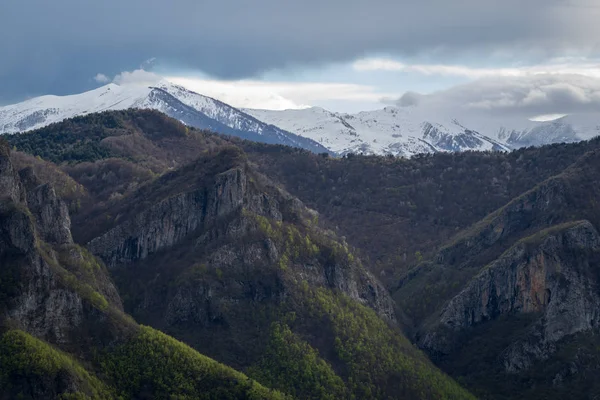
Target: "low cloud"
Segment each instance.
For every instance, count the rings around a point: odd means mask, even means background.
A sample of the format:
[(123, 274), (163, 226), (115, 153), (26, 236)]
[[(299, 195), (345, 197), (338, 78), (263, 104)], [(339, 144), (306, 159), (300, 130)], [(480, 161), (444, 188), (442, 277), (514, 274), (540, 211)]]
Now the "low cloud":
[(381, 92), (374, 86), (344, 83), (322, 82), (278, 82), (247, 80), (230, 81), (201, 79), (178, 77), (167, 77), (166, 79), (194, 91), (220, 100), (237, 107), (264, 109), (284, 109), (303, 108), (313, 105), (323, 104), (333, 101), (341, 102), (368, 103), (376, 104), (383, 98), (397, 98), (398, 94)]
[(435, 75), (442, 76), (452, 76), (473, 79), (479, 79), (501, 77), (526, 77), (534, 75), (581, 75), (600, 78), (600, 64), (579, 59), (556, 59), (546, 64), (531, 66), (510, 67), (500, 68), (490, 68), (472, 67), (460, 65), (442, 64), (408, 64), (393, 59), (383, 58), (368, 58), (355, 61), (352, 65), (354, 70), (359, 72), (372, 71), (379, 71), (413, 73), (429, 76)]
[[(500, 117), (514, 115), (523, 115), (532, 117), (537, 115), (552, 114), (587, 113), (600, 111), (600, 78), (578, 75), (557, 75), (547, 74), (518, 77), (501, 77), (481, 79), (473, 82), (456, 86), (450, 89), (418, 97), (420, 106), (424, 108), (455, 110), (477, 114)], [(408, 93), (398, 99), (396, 105), (405, 106), (414, 95)]]
[(125, 71), (118, 74), (113, 78), (113, 83), (120, 85), (153, 85), (159, 82), (163, 79), (160, 75), (147, 71), (143, 69), (139, 69), (132, 71)]
[(95, 82), (102, 84), (104, 84), (110, 82), (110, 78), (105, 75), (101, 73), (99, 73), (93, 78)]
[(415, 92), (409, 92), (411, 91), (407, 92), (398, 99), (397, 104), (398, 106), (402, 107), (417, 106), (420, 102), (422, 95), (419, 94)]

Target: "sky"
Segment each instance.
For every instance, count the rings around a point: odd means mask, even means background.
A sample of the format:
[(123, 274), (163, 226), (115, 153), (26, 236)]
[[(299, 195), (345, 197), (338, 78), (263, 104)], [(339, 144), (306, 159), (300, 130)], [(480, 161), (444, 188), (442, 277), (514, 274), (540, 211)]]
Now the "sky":
[(0, 9), (0, 104), (8, 104), (45, 94), (65, 95), (82, 92), (113, 81), (131, 85), (148, 74), (159, 75), (196, 91), (242, 107), (279, 109), (319, 106), (336, 111), (353, 112), (393, 105), (435, 104), (445, 106), (460, 105), (484, 114), (525, 113), (539, 115), (595, 111), (600, 103), (600, 4), (597, 0), (393, 0), (257, 0), (250, 2), (239, 0), (206, 1), (202, 0), (1, 0)]

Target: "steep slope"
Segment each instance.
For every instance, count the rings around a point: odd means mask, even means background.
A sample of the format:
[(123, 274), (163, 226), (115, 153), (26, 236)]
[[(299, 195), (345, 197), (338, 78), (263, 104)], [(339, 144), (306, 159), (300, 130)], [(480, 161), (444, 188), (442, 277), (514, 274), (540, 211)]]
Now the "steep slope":
[(72, 242), (66, 208), (49, 183), (40, 185), (29, 172), (27, 182), (22, 182), (10, 161), (10, 150), (4, 141), (0, 143), (0, 398), (29, 398), (34, 399), (73, 398), (108, 399), (123, 395), (127, 398), (162, 397), (176, 395), (185, 398), (283, 398), (280, 394), (266, 389), (239, 373), (199, 354), (171, 338), (148, 328), (140, 327), (122, 311), (121, 300), (104, 266), (86, 251)]
[(539, 146), (554, 143), (566, 143), (575, 142), (584, 139), (589, 139), (596, 136), (600, 133), (599, 125), (599, 119), (595, 115), (579, 115), (565, 116), (555, 120), (537, 124), (527, 129), (520, 130), (512, 129), (509, 134), (505, 131), (502, 136), (511, 147)]
[[(598, 261), (600, 241), (597, 231), (600, 213), (593, 199), (597, 198), (597, 177), (600, 170), (600, 153), (594, 149), (562, 173), (543, 182), (458, 235), (442, 248), (434, 258), (419, 265), (403, 279), (394, 295), (399, 304), (418, 326), (416, 336), (423, 347), (449, 370), (462, 374), (483, 393), (492, 398), (512, 397), (526, 388), (539, 365), (548, 362), (553, 364), (573, 351), (573, 341), (586, 341), (597, 334), (600, 299), (598, 295)], [(553, 376), (547, 376), (535, 382), (541, 389), (528, 393), (528, 398), (559, 398), (566, 393), (572, 393), (581, 382), (562, 365)], [(488, 365), (483, 367), (479, 359), (477, 369), (466, 367), (474, 358), (465, 354), (465, 349), (484, 349)], [(589, 373), (597, 369), (600, 352), (588, 349), (592, 362), (586, 366), (574, 360), (575, 365)], [(599, 387), (589, 387), (583, 398), (599, 391)], [(511, 332), (501, 340), (493, 331)], [(499, 376), (504, 376), (510, 385), (498, 385)], [(425, 300), (416, 302), (413, 297), (417, 292)]]
[(28, 100), (22, 103), (0, 107), (0, 134), (26, 131), (36, 129), (77, 116), (110, 110), (123, 110), (131, 108), (146, 108), (158, 110), (191, 126), (202, 129), (208, 129), (223, 134), (232, 135), (261, 142), (299, 147), (315, 152), (325, 152), (329, 150), (310, 140), (264, 123), (241, 111), (217, 100), (195, 93), (166, 81), (162, 81), (153, 86), (109, 84), (91, 91), (71, 96), (44, 96)]
[(411, 156), (417, 154), (450, 151), (481, 150), (502, 150), (559, 143), (567, 143), (591, 139), (599, 134), (599, 119), (597, 114), (577, 114), (565, 116), (556, 120), (537, 122), (524, 118), (503, 119), (491, 116), (465, 112), (457, 107), (449, 109), (437, 109), (429, 107), (411, 106), (409, 107), (387, 107), (383, 109), (353, 114), (335, 113), (316, 107), (307, 109), (275, 111), (267, 110), (244, 110), (248, 113), (266, 122), (311, 139), (340, 154), (355, 153), (404, 156)]
[[(173, 335), (212, 357), (244, 370), (260, 381), (300, 398), (345, 398), (351, 395), (363, 398), (396, 398), (401, 392), (422, 398), (468, 398), (468, 394), (434, 370), (425, 358), (393, 327), (394, 310), (387, 292), (366, 270), (345, 243), (317, 225), (317, 214), (252, 170), (239, 148), (231, 147), (202, 157), (193, 163), (165, 176), (81, 223), (98, 228), (87, 231), (79, 240), (89, 243), (87, 247), (102, 258), (113, 272), (122, 293), (127, 298), (126, 307), (137, 319)], [(312, 356), (305, 360), (303, 352), (281, 351), (279, 339), (304, 348)], [(300, 362), (313, 373), (296, 374)], [(264, 355), (271, 351), (277, 351), (275, 359)], [(106, 222), (106, 215), (113, 215), (115, 220)], [(390, 381), (398, 373), (403, 379)]]
[[(87, 198), (73, 218), (75, 240), (103, 258), (116, 281), (126, 308), (137, 320), (173, 335), (207, 355), (243, 371), (265, 385), (298, 398), (431, 398), (464, 399), (473, 397), (437, 369), (401, 334), (394, 322), (394, 310), (389, 295), (341, 239), (320, 225), (318, 215), (257, 172), (237, 145), (250, 142), (235, 140), (226, 145), (223, 137), (190, 129), (151, 111), (123, 111), (83, 117), (29, 134), (15, 135), (18, 148), (44, 151), (58, 161), (72, 161), (62, 167), (86, 187)], [(175, 387), (175, 393), (188, 394), (201, 387), (192, 385), (179, 373), (183, 367), (197, 372), (213, 371), (203, 382), (208, 383), (213, 376), (227, 394), (239, 389), (228, 384), (231, 373), (212, 367), (193, 367), (189, 364), (207, 365), (208, 360), (185, 361), (180, 367), (166, 362), (156, 364), (163, 354), (176, 351), (176, 356), (185, 360), (190, 349), (173, 344), (158, 333), (143, 327), (114, 346), (99, 367), (90, 368), (111, 388), (128, 399), (147, 389), (162, 394)], [(106, 168), (108, 162), (153, 171), (144, 181)], [(144, 383), (143, 376), (168, 376), (167, 382)], [(251, 383), (252, 391), (265, 390)], [(115, 183), (117, 192), (107, 195)], [(192, 163), (194, 153), (202, 156)]]
[(438, 117), (435, 123), (430, 122), (414, 108), (403, 108), (387, 107), (381, 110), (351, 114), (333, 113), (317, 107), (308, 109), (276, 111), (264, 110), (245, 110), (249, 113), (264, 121), (278, 126), (302, 136), (310, 138), (339, 154), (355, 153), (372, 154), (388, 154), (407, 157), (417, 154), (444, 151), (487, 150), (506, 150), (507, 146), (497, 141), (466, 128), (455, 120), (449, 119), (443, 123)]
[[(510, 153), (492, 152), (443, 153), (406, 159), (354, 155), (336, 159), (296, 149), (226, 138), (190, 129), (150, 111), (131, 111), (76, 119), (73, 132), (87, 137), (105, 123), (111, 127), (107, 138), (85, 142), (111, 151), (106, 155), (83, 157), (62, 168), (86, 188), (93, 201), (73, 216), (75, 238), (106, 260), (124, 298), (125, 309), (145, 324), (164, 330), (210, 356), (246, 372), (261, 383), (301, 398), (342, 398), (349, 393), (361, 398), (416, 397), (424, 381), (436, 382), (423, 396), (462, 396), (385, 319), (390, 316), (390, 300), (366, 267), (377, 273), (393, 291), (397, 318), (407, 333), (446, 371), (482, 398), (501, 399), (588, 398), (599, 392), (593, 377), (600, 371), (597, 334), (598, 286), (598, 181), (600, 140), (522, 149)], [(61, 136), (49, 129), (14, 137), (19, 148), (39, 153), (49, 147), (48, 155), (64, 163), (75, 145), (47, 146), (56, 140), (69, 144), (69, 124), (64, 124)], [(107, 179), (107, 164), (121, 165), (155, 171), (138, 179), (126, 175), (127, 168)], [(304, 207), (294, 196), (298, 196), (319, 214)], [(326, 230), (336, 225), (337, 235)], [(203, 154), (195, 163), (192, 154)]]
[(371, 156), (350, 156), (339, 159), (319, 156), (288, 149), (271, 149), (248, 143), (247, 152), (263, 173), (282, 184), (286, 189), (303, 200), (307, 205), (319, 211), (323, 219), (338, 227), (339, 233), (360, 250), (363, 258), (370, 258), (372, 267), (379, 277), (391, 287), (411, 268), (422, 259), (427, 258), (459, 231), (470, 226), (545, 179), (560, 173), (587, 151), (598, 148), (600, 141), (594, 141), (523, 149), (505, 154), (497, 152), (487, 153), (466, 152), (460, 153), (442, 153), (431, 156), (416, 157), (411, 160)]

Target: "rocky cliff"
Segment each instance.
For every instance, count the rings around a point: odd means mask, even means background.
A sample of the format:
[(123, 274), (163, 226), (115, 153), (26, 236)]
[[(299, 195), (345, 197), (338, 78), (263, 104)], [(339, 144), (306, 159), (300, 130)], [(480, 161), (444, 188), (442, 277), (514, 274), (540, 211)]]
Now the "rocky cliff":
[[(130, 218), (117, 215), (113, 227), (90, 241), (87, 247), (104, 260), (110, 268), (125, 267), (131, 263), (144, 260), (154, 254), (181, 244), (188, 240), (195, 240), (194, 246), (211, 248), (216, 242), (231, 242), (214, 249), (209, 262), (211, 268), (231, 268), (239, 263), (245, 264), (249, 267), (259, 263), (279, 263), (282, 257), (288, 257), (286, 250), (278, 247), (270, 237), (248, 250), (249, 254), (243, 256), (243, 250), (233, 247), (233, 242), (264, 233), (259, 230), (268, 223), (283, 224), (311, 224), (311, 218), (318, 218), (315, 212), (305, 208), (301, 202), (272, 185), (266, 178), (251, 170), (238, 150), (230, 149), (212, 156), (210, 160), (202, 159), (191, 166), (163, 178), (145, 191), (156, 193), (158, 187), (162, 187), (165, 195), (154, 198), (141, 208), (137, 208)], [(370, 305), (387, 318), (394, 319), (391, 301), (383, 288), (365, 269), (356, 265), (349, 265), (346, 272), (342, 266), (330, 265), (322, 266), (306, 267), (302, 275), (312, 283), (339, 289), (354, 298)], [(115, 205), (115, 211), (107, 210), (108, 215), (125, 214), (128, 206)], [(143, 193), (134, 197), (142, 200)], [(310, 237), (310, 231), (306, 231), (306, 238)], [(370, 282), (364, 286), (359, 281)]]
[(21, 203), (24, 199), (24, 190), (19, 179), (18, 175), (10, 161), (10, 149), (8, 144), (4, 141), (0, 141), (0, 200), (9, 201), (16, 203)]
[(530, 367), (535, 361), (547, 359), (556, 349), (556, 344), (567, 336), (597, 328), (600, 314), (600, 299), (593, 262), (600, 254), (600, 238), (595, 228), (587, 221), (559, 225), (522, 240), (485, 268), (457, 295), (445, 306), (439, 318), (439, 326), (427, 333), (421, 342), (422, 346), (435, 353), (449, 354), (460, 349), (460, 336), (475, 326), (506, 315), (525, 314), (536, 314), (536, 321), (523, 336), (507, 348), (500, 357), (507, 372), (515, 372)]
[[(52, 393), (83, 391), (94, 398), (164, 398), (172, 395), (193, 398), (279, 398), (278, 390), (295, 398), (381, 398), (467, 399), (473, 397), (436, 368), (403, 335), (396, 322), (396, 310), (386, 290), (368, 270), (371, 262), (328, 227), (335, 226), (262, 174), (241, 149), (251, 151), (257, 145), (193, 130), (153, 113), (130, 111), (89, 116), (48, 129), (51, 133), (40, 147), (36, 135), (19, 137), (20, 150), (35, 149), (67, 165), (56, 167), (85, 188), (84, 196), (69, 198), (70, 218), (57, 196), (64, 196), (65, 190), (53, 190), (46, 175), (39, 180), (31, 170), (20, 170), (20, 187), (25, 190), (20, 202), (7, 213), (7, 219), (25, 215), (30, 223), (14, 224), (7, 232), (26, 237), (44, 264), (40, 278), (16, 277), (16, 296), (27, 300), (8, 304), (6, 310), (29, 322), (16, 333), (9, 329), (0, 345), (0, 362), (9, 359), (15, 367), (6, 373), (0, 367), (0, 387), (23, 371), (16, 350), (22, 342), (32, 349), (50, 345), (43, 357), (62, 360), (50, 365), (87, 371), (90, 379), (73, 376)], [(11, 270), (22, 265), (35, 271), (37, 263), (10, 259)], [(245, 376), (197, 353), (192, 348), (244, 372)], [(293, 150), (265, 145), (263, 151), (285, 154)], [(159, 329), (189, 344), (190, 348), (153, 329)], [(71, 382), (85, 382), (81, 390), (69, 389)], [(149, 327), (140, 327), (124, 311)], [(45, 370), (46, 379), (53, 382), (54, 374)], [(33, 234), (23, 236), (29, 226)], [(71, 241), (69, 219), (73, 225)]]
[[(270, 333), (274, 326), (282, 326), (312, 354), (317, 354), (318, 363), (332, 364), (332, 373), (339, 382), (365, 381), (357, 386), (344, 382), (347, 394), (367, 398), (395, 397), (398, 391), (409, 390), (408, 383), (421, 378), (430, 367), (425, 359), (404, 340), (397, 330), (393, 303), (387, 291), (362, 264), (349, 245), (319, 224), (317, 213), (258, 173), (239, 149), (227, 148), (201, 157), (193, 163), (162, 177), (131, 195), (111, 204), (88, 223), (98, 227), (86, 246), (108, 264), (125, 300), (125, 308), (138, 320), (172, 335), (211, 357), (249, 373), (261, 381), (302, 398), (318, 388), (305, 383), (302, 373), (287, 375), (288, 368), (297, 368), (297, 355), (281, 354), (267, 363), (263, 357), (275, 344)], [(434, 395), (446, 384), (441, 376), (433, 374), (431, 387), (424, 396)], [(375, 369), (375, 359), (359, 352), (366, 348), (386, 358), (388, 364)], [(349, 343), (369, 343), (359, 348), (351, 345), (342, 359), (343, 346), (335, 343), (346, 336)], [(390, 376), (401, 373), (412, 377), (406, 380), (390, 381)], [(369, 326), (370, 334), (361, 329), (348, 333), (351, 326)], [(352, 316), (344, 324), (337, 320), (343, 315)], [(275, 369), (273, 361), (289, 367)]]
[[(31, 170), (21, 171), (23, 182), (12, 166), (7, 146), (0, 139), (0, 193), (4, 194), (0, 209), (0, 398), (52, 399), (59, 398), (89, 398), (93, 399), (161, 397), (177, 393), (198, 397), (200, 393), (232, 394), (236, 399), (255, 395), (261, 398), (281, 398), (279, 394), (262, 387), (244, 376), (202, 356), (172, 339), (147, 328), (141, 328), (122, 311), (121, 299), (104, 266), (87, 251), (72, 243), (68, 211), (63, 201), (57, 197), (52, 185), (40, 183)], [(142, 349), (155, 348), (141, 361), (137, 361), (132, 345)], [(176, 363), (166, 372), (153, 376), (158, 367), (176, 359)], [(183, 389), (179, 387), (183, 382), (180, 368), (184, 368), (191, 384)], [(143, 373), (145, 377), (143, 385), (134, 378)], [(124, 372), (118, 368), (128, 366)]]
[[(475, 224), (454, 236), (429, 260), (425, 260), (402, 280), (394, 296), (413, 320), (415, 339), (428, 354), (448, 371), (465, 377), (474, 386), (484, 387), (481, 396), (512, 396), (516, 390), (524, 393), (529, 382), (536, 382), (543, 387), (529, 393), (532, 398), (544, 398), (545, 388), (555, 386), (551, 379), (541, 380), (538, 372), (546, 365), (559, 365), (566, 355), (572, 353), (573, 342), (592, 340), (597, 333), (600, 306), (597, 265), (599, 258), (598, 213), (595, 199), (598, 195), (597, 175), (600, 170), (600, 156), (596, 150), (586, 154), (563, 172), (540, 183)], [(572, 390), (581, 383), (562, 370), (554, 373), (565, 391)], [(504, 379), (509, 383), (501, 385), (498, 379)], [(591, 356), (595, 361), (596, 353), (592, 350)], [(596, 367), (585, 366), (592, 371)], [(421, 292), (421, 298), (414, 297)]]

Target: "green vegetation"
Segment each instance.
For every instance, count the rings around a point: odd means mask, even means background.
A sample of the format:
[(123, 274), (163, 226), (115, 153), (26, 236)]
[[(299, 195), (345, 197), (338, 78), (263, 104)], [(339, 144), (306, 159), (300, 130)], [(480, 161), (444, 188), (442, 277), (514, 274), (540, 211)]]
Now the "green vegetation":
[(43, 259), (57, 275), (60, 280), (65, 286), (79, 294), (83, 298), (90, 302), (95, 307), (101, 311), (108, 311), (109, 304), (105, 297), (98, 292), (91, 284), (79, 278), (73, 273), (64, 268), (55, 261), (51, 255), (53, 251), (51, 247), (47, 244), (38, 240), (39, 244), (38, 250)]
[(154, 398), (202, 399), (226, 400), (245, 399), (257, 400), (262, 399), (284, 399), (283, 395), (266, 388), (240, 373), (198, 353), (189, 347), (160, 332), (148, 327), (142, 327), (139, 333), (128, 342), (110, 351), (103, 357), (102, 364), (103, 370), (115, 384), (120, 394), (126, 398), (137, 397), (150, 392)]
[(283, 250), (278, 263), (279, 268), (283, 271), (287, 270), (291, 263), (299, 263), (316, 259), (320, 261), (325, 265), (327, 263), (338, 263), (342, 265), (352, 265), (357, 261), (346, 243), (341, 243), (333, 236), (322, 230), (317, 226), (308, 221), (309, 226), (305, 226), (275, 221), (260, 215), (244, 211), (245, 216), (254, 219), (260, 232), (267, 238), (274, 241), (277, 246)]
[[(107, 137), (109, 129), (123, 129), (114, 114), (96, 114), (88, 117), (81, 117), (61, 123), (52, 125), (43, 129), (24, 134), (11, 135), (8, 139), (10, 145), (23, 152), (38, 156), (45, 160), (60, 164), (64, 162), (71, 163), (86, 161), (94, 161), (110, 157), (113, 155), (109, 148), (102, 145), (101, 141)], [(81, 126), (88, 122), (94, 123), (95, 128), (82, 130)]]
[(540, 245), (547, 237), (551, 236), (570, 229), (579, 225), (586, 221), (571, 221), (551, 226), (551, 227), (541, 230), (530, 236), (520, 239), (516, 244), (524, 244), (531, 247)]
[(42, 182), (52, 184), (58, 196), (67, 202), (71, 212), (77, 212), (81, 206), (82, 201), (85, 201), (87, 195), (86, 188), (53, 163), (46, 161), (23, 152), (16, 151), (12, 151), (10, 158), (16, 170), (20, 171), (25, 168), (31, 168), (37, 178)]
[(284, 323), (273, 323), (269, 345), (260, 361), (247, 371), (248, 375), (267, 386), (292, 395), (298, 399), (312, 399), (335, 400), (347, 398), (348, 394), (344, 383), (327, 362), (321, 358), (316, 350), (291, 331), (290, 327)]
[(336, 294), (324, 289), (310, 289), (304, 285), (302, 298), (309, 299), (310, 317), (327, 323), (321, 329), (325, 331), (330, 330), (335, 337), (331, 347), (335, 350), (338, 359), (345, 365), (343, 377), (354, 398), (359, 399), (377, 399), (393, 397), (400, 397), (420, 399), (475, 399), (450, 378), (439, 371), (428, 361), (424, 355), (414, 348), (408, 340), (389, 326), (370, 309), (341, 294)]
[[(10, 330), (2, 335), (0, 339), (0, 389), (0, 394), (9, 395), (13, 398), (54, 398), (65, 399), (80, 398), (104, 400), (114, 397), (108, 387), (66, 354), (20, 330)], [(36, 393), (30, 392), (35, 388)]]
[[(140, 328), (118, 308), (118, 295), (108, 288), (106, 268), (82, 248), (68, 246), (53, 249), (41, 242), (38, 250), (65, 289), (75, 291), (96, 314), (113, 316), (110, 322), (130, 326), (122, 336), (109, 333), (92, 353), (99, 358), (89, 361), (123, 398), (282, 398), (274, 389), (297, 398), (410, 399), (469, 399), (473, 397), (435, 367), (401, 333), (366, 306), (381, 293), (376, 281), (363, 272), (368, 267), (393, 290), (403, 326), (409, 334), (421, 333), (438, 321), (439, 310), (478, 273), (516, 243), (536, 246), (547, 235), (585, 219), (600, 227), (597, 151), (600, 139), (574, 144), (522, 149), (508, 154), (494, 152), (425, 155), (409, 159), (353, 155), (342, 158), (325, 157), (297, 149), (246, 142), (188, 128), (154, 111), (126, 111), (86, 116), (8, 139), (20, 152), (21, 165), (48, 172), (40, 180), (53, 182), (71, 205), (75, 239), (82, 244), (159, 203), (183, 193), (200, 194), (214, 187), (216, 175), (240, 168), (248, 176), (246, 191), (277, 211), (283, 222), (245, 211), (209, 220), (188, 238), (114, 273), (127, 308), (141, 321), (185, 341), (211, 359), (151, 328)], [(568, 374), (572, 365), (582, 375), (600, 372), (597, 340), (587, 336), (557, 344), (557, 354), (534, 370), (510, 376), (503, 372), (498, 355), (525, 334), (535, 320), (521, 315), (478, 325), (456, 345), (464, 352), (447, 357), (436, 354), (435, 362), (481, 399), (565, 398), (571, 391), (581, 397), (600, 393), (591, 379)], [(17, 261), (0, 272), (2, 287), (20, 288)], [(321, 213), (321, 220), (285, 196), (278, 193), (281, 187)], [(591, 254), (579, 255), (591, 279), (600, 278), (598, 271), (589, 269)], [(12, 293), (0, 294), (0, 307), (9, 307)], [(246, 372), (265, 387), (214, 360)], [(356, 285), (362, 300), (347, 297), (335, 288), (356, 296)], [(59, 163), (59, 167), (33, 156), (41, 156)], [(9, 211), (29, 212), (22, 205)], [(287, 319), (293, 311), (299, 317)]]
[(524, 148), (510, 153), (490, 152), (443, 153), (415, 157), (410, 159), (357, 155), (341, 158), (325, 158), (302, 151), (250, 143), (242, 144), (252, 162), (256, 164), (261, 172), (280, 183), (292, 194), (317, 211), (339, 229), (338, 233), (345, 236), (351, 245), (359, 249), (362, 260), (370, 259), (371, 269), (390, 287), (394, 287), (418, 264), (435, 256), (439, 248), (461, 231), (469, 227), (544, 180), (561, 173), (585, 153), (600, 146), (600, 138), (587, 142), (551, 145), (540, 148)]
[(102, 293), (109, 281), (105, 267), (93, 256), (88, 251), (76, 246), (63, 248), (58, 258), (66, 264), (62, 265), (53, 257), (55, 253), (50, 245), (38, 239), (37, 248), (39, 254), (51, 269), (61, 283), (67, 288), (75, 292), (95, 308), (109, 316), (113, 322), (128, 331), (132, 332), (137, 330), (137, 325), (134, 320), (115, 305), (110, 303)]

